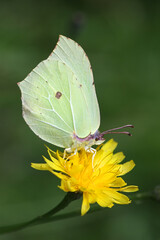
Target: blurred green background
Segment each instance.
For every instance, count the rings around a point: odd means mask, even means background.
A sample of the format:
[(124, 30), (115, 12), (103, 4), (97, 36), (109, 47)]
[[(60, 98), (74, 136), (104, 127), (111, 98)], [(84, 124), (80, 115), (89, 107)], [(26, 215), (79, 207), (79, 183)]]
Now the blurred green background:
[[(0, 225), (18, 223), (42, 214), (49, 210), (59, 202), (65, 194), (57, 188), (59, 180), (48, 172), (36, 171), (29, 166), (31, 162), (43, 162), (41, 155), (48, 156), (43, 142), (31, 131), (22, 118), (20, 92), (16, 83), (24, 79), (29, 72), (41, 61), (49, 56), (57, 41), (59, 33), (65, 35), (75, 40), (83, 47), (91, 61), (101, 113), (101, 131), (129, 123), (134, 124), (133, 137), (114, 135), (114, 139), (119, 142), (117, 151), (124, 151), (127, 160), (134, 159), (136, 166), (134, 170), (124, 177), (128, 183), (138, 185), (141, 192), (153, 190), (156, 185), (160, 184), (160, 112), (159, 108), (160, 104), (160, 1), (98, 0), (85, 0), (79, 1), (67, 0), (40, 1), (0, 0), (0, 96), (1, 118), (0, 130), (1, 136), (0, 193)], [(142, 239), (149, 240), (153, 239), (160, 240), (160, 203), (149, 200), (135, 202), (127, 206), (116, 206), (111, 209), (103, 209), (102, 211), (84, 216), (29, 228), (9, 235), (0, 236), (1, 240), (28, 239), (67, 239), (88, 239), (129, 240)], [(80, 209), (81, 199), (68, 207), (64, 212)], [(49, 146), (54, 150), (54, 146)]]

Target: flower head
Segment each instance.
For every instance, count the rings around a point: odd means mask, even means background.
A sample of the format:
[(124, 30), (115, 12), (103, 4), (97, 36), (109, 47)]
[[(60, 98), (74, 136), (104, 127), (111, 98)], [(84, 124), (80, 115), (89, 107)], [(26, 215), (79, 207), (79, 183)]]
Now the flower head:
[(86, 151), (85, 149), (81, 149), (80, 151), (75, 154), (71, 153), (67, 159), (62, 158), (63, 154), (59, 151), (55, 152), (48, 148), (48, 152), (51, 159), (51, 161), (44, 157), (46, 163), (42, 164), (38, 164), (32, 163), (32, 167), (39, 170), (47, 170), (49, 171), (61, 179), (61, 184), (59, 188), (66, 192), (83, 192), (83, 200), (81, 210), (81, 214), (84, 215), (89, 209), (91, 204), (96, 202), (102, 207), (107, 207), (111, 208), (115, 203), (120, 204), (128, 204), (132, 201), (128, 197), (120, 192), (133, 192), (138, 191), (138, 187), (133, 185), (129, 186), (125, 186), (128, 184), (120, 177), (133, 169), (135, 165), (133, 160), (125, 163), (121, 163), (125, 157), (123, 153), (121, 152), (114, 154), (112, 153), (118, 144), (112, 139), (105, 143), (96, 153), (94, 157), (93, 155), (94, 153)]

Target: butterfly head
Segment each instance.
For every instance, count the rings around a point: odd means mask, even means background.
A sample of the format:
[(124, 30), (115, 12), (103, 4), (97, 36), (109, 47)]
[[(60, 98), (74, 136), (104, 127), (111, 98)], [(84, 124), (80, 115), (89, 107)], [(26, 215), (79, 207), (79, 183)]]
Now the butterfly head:
[(104, 135), (109, 134), (123, 134), (131, 136), (131, 133), (126, 131), (120, 132), (115, 131), (117, 130), (129, 127), (133, 128), (135, 126), (128, 124), (130, 125), (127, 125), (112, 129), (102, 132), (102, 133), (97, 130), (94, 134), (89, 134), (87, 137), (83, 138), (78, 137), (74, 132), (73, 135), (73, 143), (70, 149), (70, 152), (74, 152), (76, 150), (74, 149), (79, 150), (83, 148), (88, 149), (92, 147), (94, 145), (98, 145), (102, 144), (105, 140)]
[(74, 152), (74, 148), (75, 149), (81, 150), (79, 149), (83, 148), (87, 149), (90, 148), (94, 145), (98, 145), (102, 144), (105, 140), (101, 135), (101, 134), (98, 130), (93, 134), (89, 134), (87, 137), (83, 138), (79, 138), (74, 132), (73, 137), (73, 143), (72, 147), (71, 147)]

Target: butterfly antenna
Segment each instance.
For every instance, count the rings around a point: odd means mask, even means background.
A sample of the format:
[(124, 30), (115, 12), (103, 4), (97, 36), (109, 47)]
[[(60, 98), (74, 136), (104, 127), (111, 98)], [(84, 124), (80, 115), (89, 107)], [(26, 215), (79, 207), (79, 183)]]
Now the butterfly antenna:
[(134, 126), (130, 124), (122, 126), (121, 127), (115, 128), (105, 131), (101, 133), (101, 137), (102, 137), (107, 134), (124, 134), (130, 136), (131, 136), (133, 135), (129, 132), (124, 131), (120, 132), (116, 132), (116, 130), (122, 129), (130, 127), (130, 128), (134, 128)]

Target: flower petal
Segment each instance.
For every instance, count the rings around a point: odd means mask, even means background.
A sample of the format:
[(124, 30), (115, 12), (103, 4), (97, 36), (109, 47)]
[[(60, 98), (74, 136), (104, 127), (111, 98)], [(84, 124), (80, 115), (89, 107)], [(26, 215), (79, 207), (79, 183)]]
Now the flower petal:
[(72, 184), (70, 180), (65, 181), (67, 180), (62, 180), (61, 182), (61, 186), (58, 187), (66, 192), (76, 192), (77, 190), (76, 186)]
[(88, 197), (88, 193), (84, 192), (83, 195), (83, 199), (81, 209), (81, 214), (82, 216), (86, 214), (90, 208), (89, 200)]
[(106, 152), (106, 153), (110, 153), (114, 151), (118, 144), (118, 143), (113, 140), (114, 139), (111, 139), (105, 143), (101, 149), (102, 150)]
[(127, 186), (120, 189), (120, 191), (127, 192), (135, 192), (139, 190), (138, 186), (130, 185), (131, 186)]
[(120, 172), (119, 176), (125, 175), (127, 173), (132, 170), (135, 166), (135, 164), (133, 160), (131, 160), (121, 165), (120, 170)]
[(100, 192), (98, 193), (97, 194), (97, 203), (102, 207), (109, 207), (110, 208), (114, 205), (112, 200), (109, 195), (108, 195), (104, 192)]
[(120, 193), (113, 189), (108, 189), (108, 190), (104, 192), (113, 199), (112, 200), (112, 201), (118, 204), (128, 204), (132, 201), (125, 195)]
[(38, 170), (49, 170), (47, 171), (53, 170), (48, 166), (47, 162), (45, 165), (45, 163), (41, 164), (35, 163), (31, 163), (31, 167)]
[(109, 184), (115, 181), (117, 176), (116, 175), (115, 173), (110, 172), (102, 175), (101, 174), (96, 178), (95, 179), (92, 183), (92, 185), (98, 189), (106, 186), (109, 186)]
[(65, 172), (65, 170), (60, 164), (56, 164), (53, 162), (44, 157), (43, 157), (45, 161), (48, 165), (48, 166), (54, 170), (58, 171)]
[[(56, 164), (59, 163), (57, 164), (61, 163), (59, 164), (63, 166), (65, 164), (66, 160), (63, 159), (60, 155), (59, 151), (57, 151), (56, 155), (57, 153), (57, 158)], [(53, 161), (55, 161), (56, 160), (55, 157)]]
[(126, 184), (126, 183), (121, 177), (117, 177), (119, 178), (115, 178), (117, 179), (111, 183), (110, 186), (112, 187), (116, 187), (116, 188), (125, 186)]
[(89, 203), (93, 204), (94, 203), (96, 202), (96, 197), (95, 193), (89, 193), (88, 195)]
[(57, 156), (56, 152), (55, 152), (48, 147), (46, 145), (48, 153), (52, 161), (52, 157), (53, 159), (57, 157)]
[(121, 152), (117, 152), (119, 153), (114, 154), (112, 158), (109, 163), (112, 164), (110, 163), (114, 164), (117, 164), (123, 161), (125, 157), (125, 155)]
[(53, 170), (50, 171), (50, 172), (62, 180), (66, 180), (65, 181), (69, 179), (71, 177), (62, 172), (58, 172), (57, 170), (57, 172)]
[(96, 155), (94, 159), (94, 168), (97, 168), (95, 169), (99, 168), (103, 168), (104, 166), (107, 167), (108, 167), (108, 162), (110, 162), (113, 156), (113, 153), (111, 153), (107, 155), (106, 152), (102, 151), (101, 152), (102, 153), (101, 155), (99, 154)]

